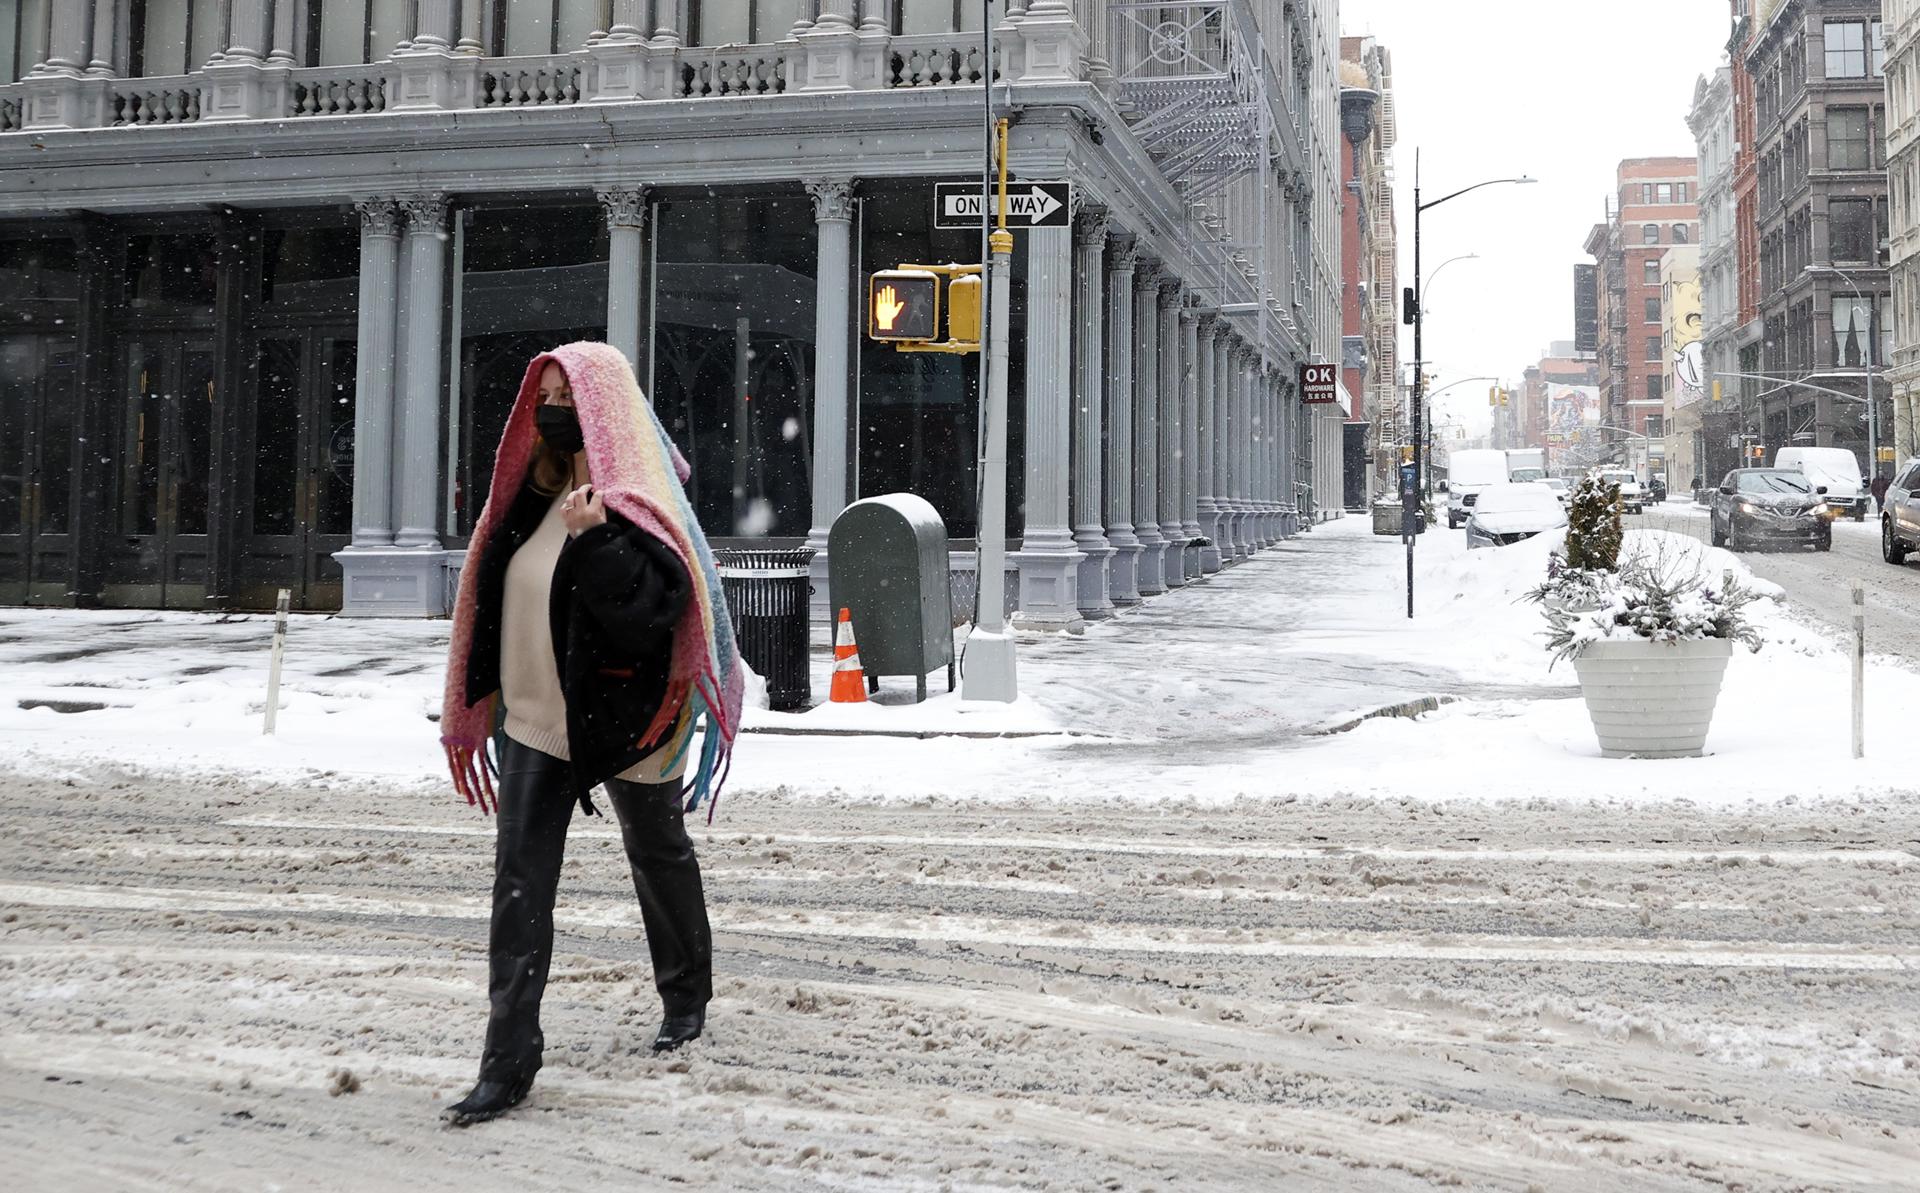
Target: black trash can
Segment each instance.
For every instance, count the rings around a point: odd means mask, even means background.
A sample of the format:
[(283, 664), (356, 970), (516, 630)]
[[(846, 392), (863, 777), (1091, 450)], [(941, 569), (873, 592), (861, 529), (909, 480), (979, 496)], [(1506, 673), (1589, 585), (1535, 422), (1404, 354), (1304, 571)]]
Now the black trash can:
[(767, 681), (770, 708), (777, 711), (802, 710), (810, 706), (809, 647), (810, 564), (814, 549), (760, 549), (730, 548), (715, 550), (716, 561), (740, 655), (747, 665)]

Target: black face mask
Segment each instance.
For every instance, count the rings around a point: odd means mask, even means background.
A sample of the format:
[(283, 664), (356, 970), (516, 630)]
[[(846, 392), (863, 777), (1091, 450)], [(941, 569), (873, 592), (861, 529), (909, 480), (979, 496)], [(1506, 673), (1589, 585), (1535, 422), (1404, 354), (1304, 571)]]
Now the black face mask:
[(570, 456), (584, 449), (584, 436), (575, 408), (544, 404), (536, 409), (536, 425), (540, 435), (547, 443), (564, 455)]

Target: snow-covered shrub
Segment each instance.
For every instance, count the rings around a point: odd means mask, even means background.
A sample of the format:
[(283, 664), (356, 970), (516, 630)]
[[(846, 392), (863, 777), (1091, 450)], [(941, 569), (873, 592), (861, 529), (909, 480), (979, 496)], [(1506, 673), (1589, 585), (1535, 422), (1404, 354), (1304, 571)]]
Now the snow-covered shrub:
[(1747, 615), (1747, 607), (1763, 594), (1740, 583), (1730, 570), (1715, 579), (1700, 564), (1700, 556), (1657, 549), (1630, 555), (1613, 575), (1602, 573), (1594, 592), (1599, 607), (1581, 611), (1549, 604), (1544, 613), (1548, 622), (1547, 645), (1554, 663), (1576, 657), (1594, 641), (1638, 639), (1659, 642), (1726, 638), (1757, 652), (1763, 643), (1759, 631)]
[(1530, 602), (1573, 609), (1593, 609), (1609, 597), (1614, 585), (1615, 573), (1605, 569), (1577, 568), (1570, 565), (1565, 552), (1557, 548), (1548, 558), (1547, 579), (1524, 593), (1522, 599)]
[(1569, 502), (1566, 566), (1577, 572), (1612, 572), (1616, 570), (1623, 537), (1618, 486), (1608, 484), (1596, 475), (1589, 475), (1576, 486)]

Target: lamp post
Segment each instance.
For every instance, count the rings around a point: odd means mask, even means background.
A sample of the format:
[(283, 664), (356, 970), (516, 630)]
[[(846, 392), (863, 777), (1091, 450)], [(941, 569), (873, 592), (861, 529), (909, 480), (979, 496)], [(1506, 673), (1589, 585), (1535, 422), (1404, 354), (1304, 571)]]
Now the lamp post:
[(1411, 492), (1403, 496), (1403, 536), (1406, 546), (1407, 617), (1414, 617), (1414, 546), (1419, 493), (1424, 491), (1423, 413), (1425, 360), (1423, 346), (1423, 293), (1421, 273), (1421, 226), (1424, 212), (1474, 190), (1497, 184), (1530, 184), (1538, 180), (1525, 176), (1487, 180), (1455, 191), (1431, 201), (1421, 201), (1420, 154), (1416, 149), (1414, 189), (1414, 280), (1412, 320), (1414, 329), (1414, 383), (1410, 400), (1410, 428), (1414, 437)]
[[(1877, 416), (1874, 388), (1874, 377), (1880, 362), (1876, 334), (1878, 295), (1876, 291), (1875, 301), (1867, 304), (1869, 308), (1866, 351), (1864, 359), (1866, 416), (1868, 428), (1870, 462), (1869, 477), (1879, 477), (1879, 449)], [(1857, 303), (1866, 301), (1856, 281), (1848, 271), (1831, 265), (1824, 266), (1808, 265), (1803, 272), (1814, 273), (1824, 271), (1836, 274), (1845, 280)]]
[(1479, 259), (1480, 255), (1476, 253), (1467, 253), (1450, 258), (1444, 261), (1429, 274), (1422, 285), (1420, 291), (1423, 301), (1430, 296), (1430, 290), (1443, 270), (1449, 265), (1457, 261), (1472, 259)]

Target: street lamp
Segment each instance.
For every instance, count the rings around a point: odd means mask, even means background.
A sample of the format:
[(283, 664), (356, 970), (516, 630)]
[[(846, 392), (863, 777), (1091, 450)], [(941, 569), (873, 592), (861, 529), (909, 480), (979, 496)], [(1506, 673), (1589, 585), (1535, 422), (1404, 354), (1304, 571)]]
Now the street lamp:
[(1479, 259), (1480, 255), (1476, 253), (1468, 253), (1450, 258), (1437, 266), (1425, 280), (1419, 291), (1423, 299), (1429, 295), (1430, 289), (1441, 273), (1447, 266), (1457, 261), (1471, 259)]
[[(1876, 291), (1874, 303), (1868, 303), (1867, 351), (1864, 364), (1870, 463), (1869, 476), (1879, 477), (1879, 451), (1877, 413), (1875, 404), (1874, 381), (1879, 355), (1876, 332), (1878, 295)], [(1813, 273), (1824, 271), (1836, 274), (1845, 280), (1858, 304), (1866, 301), (1852, 275), (1846, 270), (1833, 266), (1808, 265), (1802, 272)]]
[(1422, 216), (1425, 211), (1475, 190), (1498, 184), (1531, 184), (1538, 181), (1527, 176), (1486, 180), (1455, 191), (1431, 201), (1421, 201), (1420, 154), (1416, 149), (1414, 188), (1414, 246), (1412, 310), (1415, 374), (1410, 403), (1410, 426), (1414, 435), (1411, 486), (1403, 485), (1403, 535), (1406, 546), (1407, 617), (1414, 617), (1414, 543), (1416, 535), (1419, 495), (1423, 490), (1424, 457), (1422, 436), (1425, 362), (1423, 347), (1423, 294), (1421, 271), (1421, 236)]

